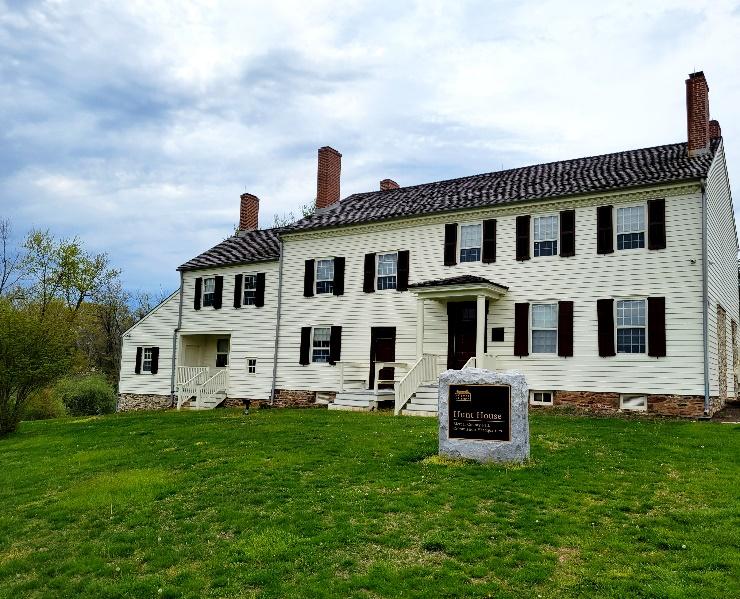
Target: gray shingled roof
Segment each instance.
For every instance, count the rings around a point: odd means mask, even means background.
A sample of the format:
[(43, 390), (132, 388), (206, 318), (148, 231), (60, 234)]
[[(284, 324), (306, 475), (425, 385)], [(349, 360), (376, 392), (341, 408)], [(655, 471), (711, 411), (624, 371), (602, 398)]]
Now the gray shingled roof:
[(719, 140), (714, 140), (711, 152), (699, 157), (688, 158), (686, 142), (537, 165), (388, 190), (353, 194), (335, 205), (303, 219), (287, 228), (285, 232), (373, 222), (425, 214), (493, 206), (531, 200), (544, 199), (691, 180), (706, 176)]
[(510, 289), (507, 286), (496, 283), (482, 277), (471, 275), (462, 275), (443, 279), (430, 280), (409, 285), (408, 288), (428, 288), (472, 284), (485, 284), (494, 286), (506, 290)]
[(225, 240), (178, 267), (179, 271), (193, 270), (213, 267), (275, 260), (279, 259), (279, 244), (278, 237), (279, 229), (266, 229), (260, 230), (241, 232)]

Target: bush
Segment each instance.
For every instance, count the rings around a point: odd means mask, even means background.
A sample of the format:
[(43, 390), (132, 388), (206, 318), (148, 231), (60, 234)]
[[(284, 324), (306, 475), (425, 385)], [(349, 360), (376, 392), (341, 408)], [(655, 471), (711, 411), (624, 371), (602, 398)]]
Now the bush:
[(52, 388), (47, 388), (30, 395), (23, 408), (22, 420), (41, 420), (59, 418), (65, 416), (66, 412), (63, 404), (59, 398), (54, 395)]
[(83, 377), (64, 379), (57, 384), (54, 394), (63, 404), (69, 414), (74, 416), (97, 415), (111, 413), (115, 410), (116, 396), (113, 388), (102, 375), (90, 375)]

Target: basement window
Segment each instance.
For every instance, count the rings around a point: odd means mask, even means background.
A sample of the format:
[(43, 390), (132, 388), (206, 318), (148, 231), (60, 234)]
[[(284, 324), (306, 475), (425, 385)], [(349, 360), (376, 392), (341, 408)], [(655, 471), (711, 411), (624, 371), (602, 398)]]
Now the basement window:
[(647, 395), (631, 394), (622, 394), (620, 397), (620, 410), (629, 411), (647, 411)]
[(211, 277), (212, 278), (205, 278), (203, 281), (203, 292), (202, 305), (205, 307), (212, 306), (214, 305), (215, 289), (215, 278)]
[(533, 405), (553, 405), (553, 392), (549, 391), (530, 391), (530, 403)]

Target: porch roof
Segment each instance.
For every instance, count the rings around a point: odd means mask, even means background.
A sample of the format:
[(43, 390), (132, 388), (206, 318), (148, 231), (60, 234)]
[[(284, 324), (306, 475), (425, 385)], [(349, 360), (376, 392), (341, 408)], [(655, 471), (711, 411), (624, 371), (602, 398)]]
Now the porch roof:
[(509, 288), (504, 285), (496, 283), (482, 277), (471, 275), (462, 275), (454, 277), (425, 281), (409, 285), (409, 290), (420, 297), (434, 299), (442, 299), (472, 297), (481, 295), (493, 299), (497, 299), (506, 294)]

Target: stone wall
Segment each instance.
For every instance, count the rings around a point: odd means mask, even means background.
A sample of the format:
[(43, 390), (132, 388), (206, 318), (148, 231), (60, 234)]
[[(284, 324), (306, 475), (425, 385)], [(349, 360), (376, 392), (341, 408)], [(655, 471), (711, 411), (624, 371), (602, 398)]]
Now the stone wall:
[(172, 408), (173, 404), (171, 396), (167, 395), (128, 394), (119, 394), (117, 409), (118, 412), (144, 410), (159, 410)]
[[(700, 395), (667, 395), (647, 394), (648, 406), (647, 412), (629, 412), (631, 413), (677, 417), (698, 418), (704, 415), (704, 397)], [(615, 392), (559, 391), (555, 391), (553, 399), (553, 406), (567, 406), (594, 413), (607, 414), (620, 412), (620, 394)], [(721, 408), (725, 403), (719, 398), (711, 398), (710, 407), (710, 416)]]
[(316, 393), (312, 391), (277, 389), (275, 391), (275, 399), (273, 407), (317, 407), (316, 400)]

